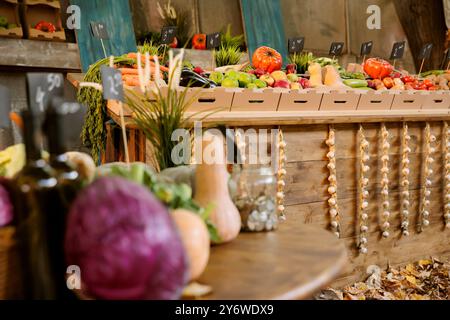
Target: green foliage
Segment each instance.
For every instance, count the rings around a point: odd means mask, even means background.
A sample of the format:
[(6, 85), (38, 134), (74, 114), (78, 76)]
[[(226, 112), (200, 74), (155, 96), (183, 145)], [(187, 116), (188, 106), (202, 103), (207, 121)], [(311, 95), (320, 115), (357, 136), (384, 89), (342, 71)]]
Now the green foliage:
[(150, 41), (144, 41), (144, 43), (138, 47), (139, 52), (142, 54), (149, 53), (151, 57), (155, 55), (159, 57), (159, 61), (163, 64), (167, 63), (168, 57), (169, 46), (161, 44), (158, 44)]
[(224, 47), (222, 44), (219, 49), (215, 51), (215, 54), (216, 66), (219, 67), (231, 65), (238, 65), (243, 54), (239, 48), (238, 46)]
[(235, 48), (233, 47), (241, 48), (244, 44), (244, 35), (233, 36), (231, 32), (231, 24), (227, 25), (226, 31), (221, 33), (221, 46), (225, 48)]
[(297, 66), (297, 72), (300, 74), (305, 74), (308, 69), (309, 64), (314, 60), (314, 56), (311, 52), (307, 53), (305, 52), (303, 53), (297, 54), (297, 53), (290, 56), (289, 60), (291, 64), (296, 64)]

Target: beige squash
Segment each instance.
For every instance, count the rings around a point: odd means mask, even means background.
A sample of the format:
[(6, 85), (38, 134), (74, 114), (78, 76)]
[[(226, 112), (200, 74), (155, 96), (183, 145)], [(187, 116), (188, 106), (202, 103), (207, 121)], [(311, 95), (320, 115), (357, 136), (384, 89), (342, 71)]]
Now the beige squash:
[[(230, 197), (228, 186), (228, 174), (226, 168), (226, 161), (224, 149), (224, 138), (222, 134), (213, 130), (208, 130), (203, 137), (203, 162), (197, 166), (195, 177), (195, 200), (200, 206), (205, 207), (212, 205), (213, 209), (210, 216), (211, 221), (216, 227), (221, 240), (220, 243), (225, 243), (234, 240), (238, 235), (241, 229), (241, 218), (239, 212)], [(214, 158), (220, 163), (212, 163), (204, 158), (210, 154), (214, 154)]]
[(172, 216), (177, 226), (185, 249), (189, 260), (190, 280), (191, 281), (195, 280), (201, 276), (205, 269), (209, 260), (210, 250), (210, 239), (208, 230), (204, 221), (196, 214), (186, 210), (179, 209), (172, 212)]

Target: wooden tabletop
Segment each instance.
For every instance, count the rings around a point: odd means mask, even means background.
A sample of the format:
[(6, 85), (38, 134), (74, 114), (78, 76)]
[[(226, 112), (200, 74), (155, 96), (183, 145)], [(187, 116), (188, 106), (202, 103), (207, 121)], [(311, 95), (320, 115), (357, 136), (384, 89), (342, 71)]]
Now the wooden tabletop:
[(213, 289), (213, 293), (205, 298), (211, 300), (288, 300), (309, 299), (319, 290), (329, 284), (339, 276), (347, 261), (347, 256), (344, 243), (329, 232), (320, 228), (307, 226), (302, 223), (288, 220), (282, 224), (277, 231), (269, 233), (241, 233), (237, 240), (230, 243), (212, 248), (210, 261), (204, 275), (199, 279), (200, 283), (210, 285)]

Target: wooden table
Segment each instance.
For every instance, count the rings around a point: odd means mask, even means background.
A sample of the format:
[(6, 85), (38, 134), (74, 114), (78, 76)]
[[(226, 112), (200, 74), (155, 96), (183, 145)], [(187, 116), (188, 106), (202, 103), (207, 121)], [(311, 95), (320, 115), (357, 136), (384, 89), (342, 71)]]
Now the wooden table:
[(288, 220), (282, 224), (277, 232), (265, 233), (242, 233), (235, 242), (212, 248), (210, 262), (199, 282), (213, 287), (213, 293), (205, 299), (215, 300), (285, 300), (308, 299), (319, 290), (329, 284), (339, 276), (347, 261), (347, 256), (344, 243), (335, 237), (329, 232), (318, 227), (307, 226), (300, 222)]

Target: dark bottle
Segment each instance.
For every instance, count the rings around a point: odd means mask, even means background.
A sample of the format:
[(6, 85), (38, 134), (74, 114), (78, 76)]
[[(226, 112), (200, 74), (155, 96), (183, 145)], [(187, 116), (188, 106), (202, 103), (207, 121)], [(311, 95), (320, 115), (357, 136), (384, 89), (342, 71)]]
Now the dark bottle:
[(80, 107), (78, 104), (64, 102), (59, 98), (53, 100), (51, 107), (46, 111), (46, 119), (44, 125), (48, 143), (48, 150), (50, 154), (50, 159), (49, 163), (57, 183), (55, 190), (54, 200), (51, 204), (47, 220), (47, 228), (49, 243), (49, 252), (54, 264), (54, 274), (57, 280), (58, 287), (57, 290), (59, 299), (71, 299), (75, 297), (73, 293), (68, 288), (66, 284), (66, 278), (67, 266), (65, 262), (64, 249), (64, 241), (66, 226), (67, 215), (72, 203), (82, 186), (82, 180), (79, 174), (72, 165), (68, 163), (68, 159), (65, 153), (67, 152), (67, 140), (72, 135), (73, 127), (73, 116)]
[(56, 280), (53, 274), (52, 263), (48, 247), (47, 218), (48, 212), (53, 199), (54, 190), (57, 184), (57, 180), (47, 162), (41, 158), (42, 133), (38, 126), (38, 122), (35, 116), (29, 111), (24, 111), (22, 115), (24, 126), (23, 136), (26, 150), (26, 164), (22, 171), (14, 178), (16, 218), (17, 233), (21, 256), (21, 272), (23, 276), (23, 293), (25, 299), (35, 299), (44, 300), (55, 299), (57, 294), (57, 287)]

